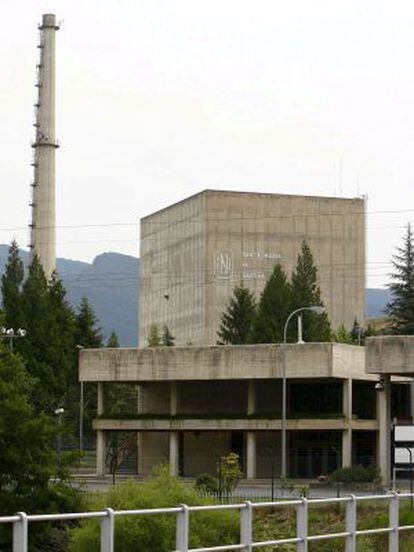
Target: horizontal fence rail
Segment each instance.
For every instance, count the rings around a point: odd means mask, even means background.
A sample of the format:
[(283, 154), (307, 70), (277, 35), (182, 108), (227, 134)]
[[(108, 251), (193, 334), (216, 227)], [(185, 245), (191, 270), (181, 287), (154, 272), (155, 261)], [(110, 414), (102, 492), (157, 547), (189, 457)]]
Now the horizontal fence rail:
[[(353, 495), (337, 498), (311, 499), (303, 498), (292, 500), (253, 503), (248, 501), (241, 503), (192, 506), (182, 505), (171, 508), (124, 510), (116, 511), (110, 508), (101, 511), (57, 514), (27, 514), (21, 511), (12, 516), (0, 517), (0, 524), (13, 524), (13, 552), (28, 552), (29, 529), (30, 523), (72, 520), (100, 519), (100, 552), (114, 552), (115, 540), (115, 518), (121, 516), (132, 516), (171, 515), (176, 517), (176, 540), (174, 552), (212, 552), (238, 550), (248, 552), (268, 546), (295, 544), (297, 552), (307, 552), (309, 542), (333, 539), (344, 539), (346, 552), (357, 552), (357, 537), (379, 534), (388, 534), (388, 552), (399, 552), (399, 535), (401, 531), (414, 530), (414, 525), (399, 525), (400, 499), (412, 499), (413, 494), (392, 492), (381, 495), (357, 496)], [(191, 512), (221, 511), (223, 510), (235, 510), (239, 512), (240, 530), (238, 543), (198, 548), (189, 548), (189, 521)], [(263, 508), (285, 508), (293, 506), (296, 510), (296, 536), (288, 538), (263, 541), (253, 541), (253, 525), (254, 511)], [(308, 510), (313, 505), (334, 505), (343, 503), (346, 509), (345, 516), (345, 531), (337, 533), (308, 534)], [(357, 530), (357, 502), (371, 502), (374, 501), (388, 501), (389, 521), (387, 526), (373, 529)]]

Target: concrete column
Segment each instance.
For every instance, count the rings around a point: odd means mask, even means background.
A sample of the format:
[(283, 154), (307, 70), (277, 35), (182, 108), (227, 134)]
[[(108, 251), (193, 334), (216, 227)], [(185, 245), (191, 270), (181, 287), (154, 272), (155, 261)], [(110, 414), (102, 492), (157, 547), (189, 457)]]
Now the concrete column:
[(97, 474), (99, 476), (105, 476), (106, 472), (106, 432), (102, 430), (98, 430), (97, 433), (96, 464)]
[(378, 409), (377, 417), (379, 425), (378, 446), (378, 462), (380, 469), (382, 481), (383, 485), (388, 486), (390, 482), (391, 475), (390, 471), (391, 467), (391, 393), (390, 376), (388, 375), (383, 376), (384, 388), (382, 391), (378, 391), (378, 397), (377, 401)]
[[(141, 432), (137, 432), (137, 475), (141, 475), (143, 471), (143, 467), (142, 456), (143, 456), (142, 451), (143, 446), (142, 445), (143, 441)], [(137, 385), (137, 414), (141, 414), (143, 410), (142, 397), (143, 391), (141, 385)]]
[(247, 479), (254, 479), (256, 476), (256, 435), (253, 431), (248, 431), (247, 433), (246, 450), (247, 448), (246, 461), (246, 475)]
[(414, 379), (412, 379), (410, 383), (410, 414), (412, 421), (413, 424), (414, 422)]
[(178, 401), (177, 386), (177, 382), (171, 382), (170, 393), (170, 415), (176, 415), (178, 411)]
[(104, 414), (105, 406), (104, 387), (104, 383), (102, 382), (98, 382), (97, 387), (97, 415), (99, 416)]
[(345, 428), (342, 433), (342, 467), (352, 467), (352, 404), (352, 379), (347, 380), (343, 380), (343, 414), (345, 418)]
[(169, 437), (169, 459), (170, 471), (171, 475), (175, 476), (179, 476), (179, 436), (178, 432), (170, 432)]
[(252, 416), (255, 412), (256, 408), (256, 401), (255, 384), (254, 380), (249, 380), (247, 384), (248, 385), (247, 390), (247, 414)]
[[(106, 435), (105, 431), (101, 430), (97, 430), (96, 457), (96, 468), (98, 476), (104, 476), (106, 472)], [(104, 404), (104, 385), (102, 382), (98, 382), (97, 387), (97, 416), (104, 414), (105, 405)]]

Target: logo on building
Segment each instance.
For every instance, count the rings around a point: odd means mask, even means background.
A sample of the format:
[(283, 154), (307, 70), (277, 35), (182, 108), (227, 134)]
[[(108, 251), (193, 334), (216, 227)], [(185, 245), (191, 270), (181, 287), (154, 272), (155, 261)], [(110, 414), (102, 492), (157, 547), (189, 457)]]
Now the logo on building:
[(232, 275), (232, 271), (233, 265), (232, 260), (232, 256), (231, 252), (217, 252), (215, 260), (215, 274), (216, 278), (221, 279), (230, 279)]

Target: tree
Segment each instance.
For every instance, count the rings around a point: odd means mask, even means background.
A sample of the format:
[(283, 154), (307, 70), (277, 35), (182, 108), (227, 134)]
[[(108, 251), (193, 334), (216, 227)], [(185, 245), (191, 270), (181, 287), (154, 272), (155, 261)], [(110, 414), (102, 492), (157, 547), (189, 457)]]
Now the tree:
[(252, 342), (257, 343), (279, 343), (283, 341), (283, 332), (285, 322), (291, 310), (291, 300), (292, 296), (291, 287), (288, 281), (287, 276), (278, 262), (275, 267), (261, 294), (256, 317), (254, 321), (252, 333)]
[(151, 324), (148, 337), (147, 336), (148, 347), (157, 347), (161, 345), (161, 337), (159, 333), (158, 325), (153, 323), (154, 324)]
[(114, 332), (112, 332), (109, 337), (107, 341), (106, 346), (108, 348), (119, 348), (119, 341), (116, 333)]
[(21, 292), (24, 276), (24, 269), (23, 264), (20, 258), (19, 251), (16, 241), (13, 241), (9, 249), (8, 258), (4, 273), (1, 280), (1, 286), (3, 301), (4, 323), (6, 327), (10, 327), (17, 329), (23, 326), (21, 307)]
[(82, 298), (76, 314), (76, 332), (75, 334), (76, 344), (86, 348), (97, 348), (102, 347), (103, 341), (100, 328), (97, 326), (98, 322), (94, 312), (94, 311), (86, 297)]
[(161, 341), (161, 345), (164, 346), (171, 347), (169, 346), (174, 346), (175, 342), (175, 338), (170, 331), (167, 325), (164, 325), (163, 330), (162, 338)]
[[(302, 307), (317, 305), (323, 306), (320, 289), (317, 283), (317, 275), (318, 271), (314, 261), (312, 253), (308, 245), (303, 241), (299, 255), (296, 268), (292, 275), (292, 310)], [(319, 315), (308, 312), (304, 314), (303, 334), (304, 340), (310, 342), (330, 341), (331, 337), (331, 329), (329, 319), (326, 313)]]
[[(37, 414), (31, 402), (35, 382), (26, 369), (19, 355), (12, 354), (6, 346), (0, 344), (0, 497), (0, 510), (3, 515), (13, 515), (16, 511), (41, 512), (72, 511), (80, 506), (78, 494), (67, 486), (65, 482), (68, 475), (65, 464), (65, 457), (59, 467), (54, 447), (57, 429), (55, 421), (44, 413)], [(46, 550), (45, 542), (45, 534), (51, 539), (51, 528), (40, 525), (31, 529), (31, 550)], [(0, 550), (10, 550), (10, 537), (5, 527), (0, 526)], [(59, 476), (61, 483), (55, 484), (51, 482), (51, 476)]]
[(393, 282), (388, 286), (392, 294), (392, 300), (386, 305), (386, 311), (391, 319), (391, 333), (395, 334), (410, 335), (414, 335), (414, 246), (412, 229), (410, 224), (408, 224), (402, 247), (397, 247), (397, 252), (393, 257), (392, 263), (394, 271), (391, 275)]
[(248, 343), (251, 338), (252, 328), (256, 311), (256, 304), (254, 296), (249, 289), (239, 286), (234, 288), (232, 296), (225, 310), (221, 315), (221, 321), (218, 335), (222, 344), (243, 344)]

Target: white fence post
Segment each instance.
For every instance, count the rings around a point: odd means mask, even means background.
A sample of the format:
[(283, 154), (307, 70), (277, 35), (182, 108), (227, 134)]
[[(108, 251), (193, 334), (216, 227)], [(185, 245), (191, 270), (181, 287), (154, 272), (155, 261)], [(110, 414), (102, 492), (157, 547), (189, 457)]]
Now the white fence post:
[(308, 533), (308, 502), (306, 498), (302, 498), (302, 502), (297, 508), (297, 523), (296, 521), (297, 529), (297, 537), (301, 539), (301, 541), (297, 543), (297, 552), (308, 552), (308, 543), (307, 539)]
[(399, 548), (399, 497), (398, 493), (394, 492), (393, 491), (393, 495), (390, 499), (389, 508), (389, 524), (391, 531), (389, 534), (389, 552), (398, 552)]
[(28, 525), (27, 514), (24, 512), (18, 512), (16, 515), (20, 517), (19, 521), (13, 522), (13, 552), (28, 552)]
[(181, 505), (182, 510), (177, 514), (176, 527), (176, 552), (188, 552), (189, 528), (189, 510), (186, 504)]
[(357, 503), (355, 495), (351, 494), (350, 497), (350, 501), (346, 505), (346, 530), (349, 534), (346, 538), (346, 543), (345, 552), (356, 552), (356, 535), (355, 533), (357, 529)]
[(245, 502), (245, 507), (240, 509), (240, 544), (244, 544), (243, 552), (252, 552), (252, 523), (253, 513), (252, 504), (249, 500)]
[(101, 519), (101, 543), (100, 552), (114, 552), (114, 515), (114, 510), (110, 508), (107, 508), (105, 517)]

